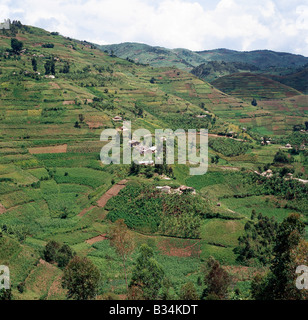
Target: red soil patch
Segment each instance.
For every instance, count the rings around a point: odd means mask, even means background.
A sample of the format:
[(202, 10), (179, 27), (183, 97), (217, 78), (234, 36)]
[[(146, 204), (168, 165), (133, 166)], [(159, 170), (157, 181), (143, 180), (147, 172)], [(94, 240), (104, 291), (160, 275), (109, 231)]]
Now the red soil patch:
[(73, 100), (66, 100), (68, 101), (63, 101), (63, 105), (71, 105), (75, 104), (75, 101)]
[(91, 238), (85, 241), (87, 243), (91, 245), (97, 242), (103, 241), (107, 239), (106, 236), (106, 234), (101, 234), (101, 235)]
[(244, 281), (253, 279), (253, 277), (260, 271), (256, 268), (243, 266), (223, 266), (224, 269), (233, 277), (237, 280), (240, 281)]
[(238, 120), (242, 123), (247, 123), (251, 122), (251, 118), (246, 118)]
[(20, 41), (28, 40), (27, 39), (27, 38), (19, 36), (16, 36), (16, 39)]
[(200, 243), (200, 241), (198, 240), (192, 244), (191, 241), (183, 240), (176, 244), (169, 240), (170, 239), (165, 239), (167, 240), (163, 240), (159, 245), (159, 248), (164, 255), (182, 257), (199, 257), (201, 252)]
[(117, 195), (120, 191), (120, 190), (124, 188), (127, 181), (128, 180), (124, 179), (116, 184), (105, 193), (97, 202), (98, 206), (103, 208), (106, 204), (110, 198)]
[(66, 291), (62, 286), (62, 276), (57, 276), (51, 285), (49, 289), (47, 299), (50, 300), (59, 299), (56, 297), (67, 294), (66, 293)]
[(103, 123), (102, 122), (98, 122), (88, 121), (86, 123), (90, 129), (93, 129), (103, 127)]
[(67, 151), (67, 144), (63, 144), (63, 145), (54, 146), (42, 147), (38, 147), (30, 148), (28, 149), (30, 154), (39, 154), (56, 153), (66, 153)]
[(0, 214), (2, 214), (6, 212), (6, 208), (0, 203)]
[(95, 206), (91, 206), (91, 207), (83, 209), (78, 215), (78, 216), (82, 217), (83, 216), (89, 211), (94, 208), (95, 208)]
[[(105, 206), (109, 199), (118, 194), (120, 190), (124, 188), (127, 181), (128, 180), (124, 179), (116, 184), (105, 193), (97, 202), (98, 206), (102, 208)], [(84, 216), (87, 212), (96, 207), (97, 206), (91, 206), (91, 207), (83, 209), (78, 215), (80, 217)], [(99, 218), (103, 219), (104, 217), (104, 215), (103, 215)]]

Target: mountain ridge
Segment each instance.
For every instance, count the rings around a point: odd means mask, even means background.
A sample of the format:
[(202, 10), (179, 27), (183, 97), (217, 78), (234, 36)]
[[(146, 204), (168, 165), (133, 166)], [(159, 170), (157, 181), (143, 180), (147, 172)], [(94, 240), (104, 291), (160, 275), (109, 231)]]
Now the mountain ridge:
[[(136, 62), (159, 66), (172, 66), (172, 62), (175, 66), (186, 70), (206, 62), (211, 61), (240, 62), (245, 62), (264, 69), (272, 66), (279, 67), (300, 67), (308, 63), (308, 58), (302, 55), (285, 52), (278, 52), (266, 49), (262, 50), (242, 51), (233, 50), (224, 48), (220, 48), (211, 50), (194, 51), (183, 48), (170, 49), (158, 46), (153, 46), (146, 44), (142, 44), (134, 42), (123, 42), (125, 43), (106, 45), (95, 45), (102, 50), (113, 51), (115, 55), (124, 59), (128, 57)], [(142, 55), (139, 50), (141, 45), (149, 55)], [(191, 67), (187, 67), (188, 63)]]

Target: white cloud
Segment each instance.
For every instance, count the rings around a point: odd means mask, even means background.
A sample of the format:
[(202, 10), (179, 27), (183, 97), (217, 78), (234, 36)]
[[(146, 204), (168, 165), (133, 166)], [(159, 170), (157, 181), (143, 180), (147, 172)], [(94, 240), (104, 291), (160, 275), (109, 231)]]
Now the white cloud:
[(284, 0), (161, 0), (73, 0), (66, 1), (62, 0), (22, 0), (12, 1), (2, 0), (0, 7), (0, 18), (20, 19), (23, 23), (42, 27), (50, 31), (58, 31), (64, 35), (101, 43), (116, 43), (128, 41), (143, 42), (152, 45), (158, 45), (170, 48), (181, 47), (196, 50), (202, 50), (223, 47), (238, 50), (270, 49), (280, 51), (294, 52), (308, 55), (308, 38), (307, 34), (308, 24), (308, 7), (303, 0), (294, 0), (290, 6), (290, 1)]

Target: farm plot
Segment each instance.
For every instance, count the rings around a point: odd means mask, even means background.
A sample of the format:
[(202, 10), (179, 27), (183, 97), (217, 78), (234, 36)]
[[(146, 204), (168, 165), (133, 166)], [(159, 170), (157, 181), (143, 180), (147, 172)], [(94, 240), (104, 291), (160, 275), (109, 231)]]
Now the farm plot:
[(32, 154), (38, 154), (55, 153), (66, 153), (67, 149), (67, 144), (62, 144), (64, 145), (51, 146), (45, 147), (41, 147), (29, 148), (29, 153)]

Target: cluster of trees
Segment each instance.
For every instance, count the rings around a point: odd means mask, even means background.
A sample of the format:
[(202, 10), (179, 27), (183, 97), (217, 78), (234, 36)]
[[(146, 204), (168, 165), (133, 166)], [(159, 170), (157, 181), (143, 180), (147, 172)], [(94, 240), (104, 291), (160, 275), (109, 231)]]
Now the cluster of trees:
[(9, 37), (15, 37), (18, 32), (21, 31), (25, 31), (31, 33), (31, 29), (27, 26), (22, 24), (19, 20), (16, 20), (10, 21), (10, 19), (8, 19), (9, 25), (10, 23), (10, 28), (8, 29), (0, 29), (1, 33), (6, 36)]
[(289, 155), (281, 150), (279, 150), (275, 155), (273, 161), (275, 163), (286, 163), (284, 164), (290, 163), (294, 160), (292, 156), (287, 156)]
[(52, 59), (47, 60), (44, 66), (45, 70), (45, 74), (48, 75), (55, 75), (56, 71), (55, 70), (55, 64), (54, 59), (50, 58)]
[(45, 48), (54, 48), (54, 44), (50, 43), (45, 43), (47, 44), (42, 44), (42, 47)]
[(200, 226), (203, 217), (207, 216), (210, 212), (208, 204), (204, 199), (196, 195), (186, 194), (166, 194), (156, 189), (152, 186), (144, 185), (127, 185), (127, 187), (121, 191), (117, 197), (110, 199), (107, 205), (108, 213), (107, 218), (114, 222), (119, 219), (123, 219), (129, 228), (139, 230), (145, 232), (158, 232), (165, 235), (169, 235), (181, 237), (194, 238), (199, 238)]
[(303, 124), (294, 125), (293, 127), (293, 131), (308, 130), (308, 121), (304, 121), (306, 122)]
[(307, 199), (308, 185), (300, 182), (294, 179), (287, 180), (282, 177), (275, 175), (269, 179), (269, 178), (254, 174), (250, 174), (248, 177), (248, 183), (254, 186), (255, 192), (261, 194), (278, 196), (287, 200), (292, 200), (296, 199), (297, 202), (303, 199)]
[(237, 260), (238, 262), (248, 264), (254, 260), (259, 261), (262, 265), (266, 265), (272, 260), (273, 256), (273, 248), (277, 230), (278, 226), (277, 222), (275, 222), (274, 218), (269, 218), (264, 216), (260, 213), (257, 215), (254, 209), (251, 216), (251, 220), (246, 223), (244, 228), (245, 232), (243, 236), (240, 236), (238, 240), (239, 244), (234, 250), (235, 253), (238, 254)]
[(291, 214), (279, 225), (275, 239), (275, 244), (273, 250), (273, 259), (270, 266), (270, 272), (264, 275), (258, 274), (253, 280), (251, 288), (252, 297), (257, 300), (308, 300), (308, 294), (307, 290), (299, 290), (295, 285), (298, 274), (295, 273), (297, 267), (301, 265), (307, 265), (308, 261), (308, 242), (304, 239), (305, 231), (305, 225), (301, 220), (299, 214)]
[(227, 138), (217, 138), (213, 139), (209, 139), (209, 146), (214, 150), (224, 155), (229, 157), (232, 156), (238, 156), (238, 155), (246, 153), (250, 147), (251, 146), (246, 143)]
[(97, 294), (101, 276), (99, 269), (94, 265), (92, 261), (85, 257), (76, 256), (71, 259), (67, 266), (64, 270), (62, 281), (62, 285), (67, 289), (67, 295), (68, 299), (81, 300), (85, 300), (94, 299)]
[(51, 240), (46, 245), (43, 252), (43, 256), (44, 260), (50, 263), (57, 263), (60, 268), (67, 266), (67, 265), (71, 259), (75, 256), (75, 252), (66, 244), (61, 244), (55, 241)]
[[(50, 74), (55, 75), (56, 72), (55, 67), (55, 63), (53, 58), (49, 58), (51, 59), (47, 60), (44, 66), (45, 70), (45, 74), (48, 75)], [(70, 71), (70, 66), (69, 62), (65, 61), (63, 67), (58, 71), (61, 73), (69, 73)], [(34, 56), (31, 60), (33, 71), (36, 72), (38, 67), (38, 63), (36, 58)]]
[(172, 167), (167, 165), (168, 164), (155, 164), (154, 167), (150, 166), (145, 167), (145, 169), (141, 166), (137, 164), (134, 162), (132, 162), (131, 166), (130, 164), (129, 173), (131, 175), (137, 175), (141, 173), (145, 173), (146, 177), (149, 178), (153, 177), (154, 173), (156, 173), (159, 175), (165, 175), (171, 178), (174, 178), (174, 173)]
[(217, 155), (213, 156), (211, 158), (211, 163), (213, 163), (218, 164), (220, 157)]
[(15, 38), (12, 38), (11, 40), (11, 44), (12, 52), (15, 54), (20, 54), (21, 49), (22, 51), (23, 46), (23, 42), (22, 42)]

